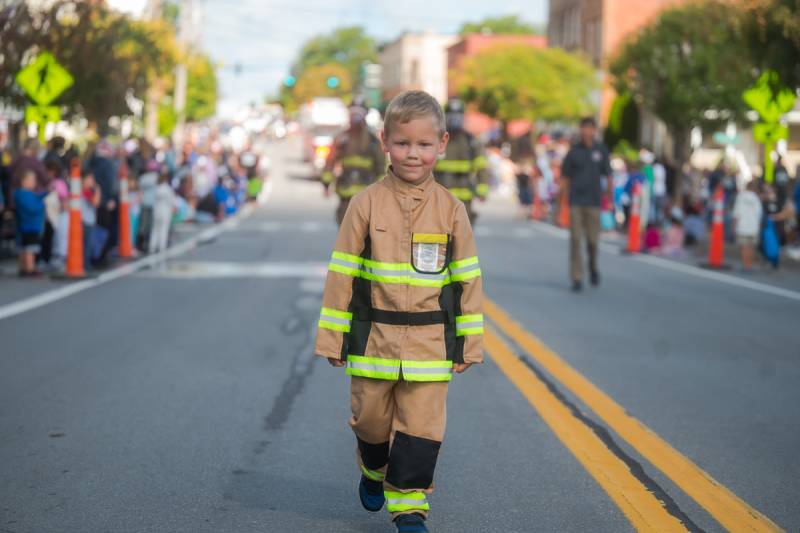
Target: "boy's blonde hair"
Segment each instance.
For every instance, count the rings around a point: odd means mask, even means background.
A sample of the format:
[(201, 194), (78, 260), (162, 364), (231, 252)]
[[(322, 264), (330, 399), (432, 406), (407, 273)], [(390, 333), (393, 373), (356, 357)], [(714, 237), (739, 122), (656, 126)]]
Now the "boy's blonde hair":
[(393, 126), (398, 123), (403, 124), (424, 117), (429, 117), (434, 120), (440, 137), (444, 135), (446, 128), (445, 115), (438, 101), (425, 91), (414, 90), (402, 92), (393, 98), (386, 109), (384, 121), (384, 134), (388, 136)]

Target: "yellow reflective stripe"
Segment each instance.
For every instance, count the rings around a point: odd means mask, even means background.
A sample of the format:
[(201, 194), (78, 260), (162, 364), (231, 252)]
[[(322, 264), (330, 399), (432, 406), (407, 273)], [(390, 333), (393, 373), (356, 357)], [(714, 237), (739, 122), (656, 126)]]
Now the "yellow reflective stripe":
[(437, 161), (434, 171), (437, 171), (455, 173), (469, 173), (473, 167), (472, 161), (466, 160), (449, 160), (443, 159)]
[(376, 379), (395, 380), (399, 379), (400, 371), (400, 360), (394, 359), (385, 359), (374, 357), (352, 355), (348, 355), (346, 373), (351, 376), (364, 377)]
[(318, 322), (318, 326), (323, 329), (327, 329), (340, 332), (347, 333), (351, 331), (351, 324), (344, 324), (336, 323), (325, 320), (321, 320)]
[(361, 191), (366, 188), (366, 185), (353, 185), (346, 187), (336, 187), (336, 194), (343, 198), (349, 198), (354, 196)]
[(471, 189), (467, 188), (460, 188), (454, 187), (447, 190), (452, 194), (458, 199), (464, 201), (472, 199), (474, 195)]
[(326, 184), (330, 184), (334, 179), (334, 174), (330, 171), (326, 171), (322, 173), (321, 178), (322, 183)]
[(481, 269), (477, 268), (473, 270), (459, 274), (452, 274), (450, 278), (453, 282), (467, 281), (468, 280), (482, 276), (481, 275)]
[(479, 263), (477, 255), (471, 257), (456, 261), (450, 263), (449, 268), (453, 270), (459, 269), (468, 266), (474, 265)]
[(343, 167), (353, 167), (363, 169), (372, 169), (375, 163), (371, 159), (357, 155), (352, 155), (342, 159), (341, 163)]
[(448, 241), (448, 234), (434, 234), (418, 233), (414, 233), (412, 237), (412, 243), (423, 243), (446, 244)]
[(484, 156), (477, 156), (473, 161), (473, 166), (475, 170), (481, 170), (487, 168), (488, 164), (488, 159)]
[(429, 510), (430, 508), (424, 493), (420, 491), (414, 491), (405, 493), (392, 491), (383, 491), (387, 502), (387, 510), (390, 512), (400, 512), (412, 510)]
[(359, 277), (361, 270), (356, 268), (352, 268), (343, 266), (333, 263), (329, 263), (328, 270), (334, 272), (344, 274), (353, 277)]
[(365, 477), (374, 481), (378, 481), (379, 482), (384, 480), (385, 475), (378, 471), (372, 470), (366, 467), (362, 463), (361, 470)]
[(322, 307), (321, 311), (321, 315), (334, 317), (348, 320), (352, 320), (353, 314), (349, 312), (336, 310), (330, 308)]
[(353, 263), (361, 264), (365, 261), (364, 258), (354, 255), (336, 251), (332, 251), (332, 258), (339, 259)]
[(476, 185), (476, 193), (480, 196), (484, 197), (488, 195), (489, 191), (489, 186), (490, 185), (483, 183)]
[(448, 360), (440, 361), (408, 361), (404, 360), (402, 363), (402, 371), (403, 379), (407, 381), (423, 381), (427, 382), (438, 381), (450, 381), (452, 378), (452, 372), (453, 362)]
[(363, 262), (364, 266), (367, 267), (376, 269), (389, 270), (407, 271), (411, 269), (410, 263), (391, 263), (375, 261), (370, 259), (364, 259)]
[(456, 317), (456, 332), (457, 336), (478, 335), (483, 334), (484, 330), (483, 326), (484, 320), (482, 314), (474, 314), (472, 315), (464, 315)]

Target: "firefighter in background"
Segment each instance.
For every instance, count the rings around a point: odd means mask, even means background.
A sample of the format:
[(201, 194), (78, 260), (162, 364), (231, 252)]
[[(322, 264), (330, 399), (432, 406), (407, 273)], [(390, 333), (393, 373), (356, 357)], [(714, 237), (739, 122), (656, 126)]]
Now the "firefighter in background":
[(352, 197), (385, 174), (386, 168), (385, 156), (379, 140), (369, 129), (366, 123), (367, 108), (362, 98), (357, 96), (349, 106), (350, 125), (348, 129), (336, 137), (322, 176), (322, 181), (326, 188), (326, 195), (328, 195), (332, 186), (340, 200), (336, 213), (337, 224), (341, 224)]
[(446, 105), (446, 116), (447, 130), (450, 136), (444, 157), (438, 161), (434, 169), (434, 174), (436, 181), (445, 187), (455, 196), (464, 203), (471, 223), (474, 224), (477, 216), (472, 207), (472, 200), (476, 197), (481, 201), (485, 200), (488, 194), (488, 183), (487, 160), (482, 146), (478, 140), (464, 129), (464, 105), (462, 101), (456, 98), (451, 98)]

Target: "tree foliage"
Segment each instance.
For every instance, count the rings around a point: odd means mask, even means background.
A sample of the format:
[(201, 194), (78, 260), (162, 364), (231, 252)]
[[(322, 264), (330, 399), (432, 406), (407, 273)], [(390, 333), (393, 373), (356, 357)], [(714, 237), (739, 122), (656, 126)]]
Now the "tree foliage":
[(502, 35), (503, 34), (542, 34), (542, 29), (520, 19), (518, 15), (510, 15), (498, 17), (488, 17), (476, 23), (464, 23), (459, 30), (459, 35), (463, 36), (476, 33)]
[(800, 0), (741, 0), (741, 20), (744, 37), (752, 60), (760, 71), (773, 70), (778, 73), (780, 81), (784, 86), (796, 89), (800, 88)]
[[(337, 97), (344, 98), (350, 95), (352, 91), (352, 79), (349, 72), (346, 68), (338, 64), (332, 63), (323, 65), (309, 67), (299, 78), (293, 92), (294, 98), (296, 102), (301, 104), (307, 102), (316, 97)], [(328, 86), (328, 80), (332, 77), (338, 78), (338, 86), (332, 88)]]
[(594, 111), (591, 96), (597, 85), (596, 75), (591, 65), (580, 57), (560, 49), (538, 49), (523, 45), (502, 45), (490, 48), (464, 60), (460, 69), (451, 73), (458, 92), (465, 101), (475, 104), (480, 111), (503, 122), (519, 119), (552, 121), (574, 119)]
[(739, 23), (739, 12), (728, 3), (718, 0), (702, 1), (663, 11), (660, 17), (631, 37), (611, 61), (610, 70), (619, 93), (629, 91), (640, 106), (651, 111), (666, 124), (675, 141), (677, 163), (682, 164), (688, 156), (689, 131), (696, 126), (707, 126), (730, 120), (743, 123), (747, 107), (742, 98), (742, 92), (754, 82), (755, 76)]
[(36, 9), (23, 2), (15, 2), (0, 11), (0, 100), (12, 106), (23, 107), (28, 99), (14, 81), (17, 72), (42, 50), (50, 51), (73, 76), (76, 82), (55, 102), (66, 107), (68, 117), (80, 114), (103, 127), (110, 116), (130, 114), (125, 97), (130, 93), (142, 99), (148, 86), (156, 79), (170, 72), (174, 65), (176, 57), (172, 28), (160, 21), (144, 21), (134, 20), (107, 7), (104, 2), (85, 2), (77, 0), (59, 0), (44, 8)]

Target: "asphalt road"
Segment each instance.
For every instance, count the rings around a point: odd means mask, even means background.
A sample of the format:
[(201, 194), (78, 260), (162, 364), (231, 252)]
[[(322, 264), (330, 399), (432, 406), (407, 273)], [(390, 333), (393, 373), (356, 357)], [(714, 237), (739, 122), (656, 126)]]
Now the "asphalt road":
[[(268, 203), (217, 238), (170, 261), (0, 321), (0, 532), (391, 532), (386, 514), (366, 514), (357, 502), (354, 440), (346, 424), (350, 406), (345, 373), (313, 358), (311, 350), (327, 260), (335, 235), (333, 198), (322, 199), (319, 185), (308, 180), (295, 142), (289, 141), (267, 147), (273, 162), (272, 193)], [(567, 291), (565, 238), (559, 231), (515, 219), (512, 200), (496, 199), (484, 206), (476, 231), (487, 296), (578, 373), (732, 494), (788, 531), (800, 531), (800, 353), (797, 329), (800, 292), (776, 293), (660, 263), (623, 257), (607, 246), (601, 256), (602, 287), (576, 295)], [(510, 382), (500, 354), (454, 379), (449, 398), (448, 427), (432, 499), (431, 530), (444, 532), (629, 531), (637, 524), (612, 496), (616, 479), (598, 480), (589, 467), (623, 459), (636, 481), (688, 530), (723, 531), (719, 508), (699, 501), (680, 484), (686, 472), (662, 467), (642, 443), (620, 431), (598, 405), (516, 343), (500, 320), (494, 329), (538, 375), (523, 376), (521, 381), (543, 379), (556, 401), (572, 409), (569, 424), (585, 426), (603, 439), (599, 455), (585, 455), (580, 435), (565, 430), (525, 398), (525, 386)]]

